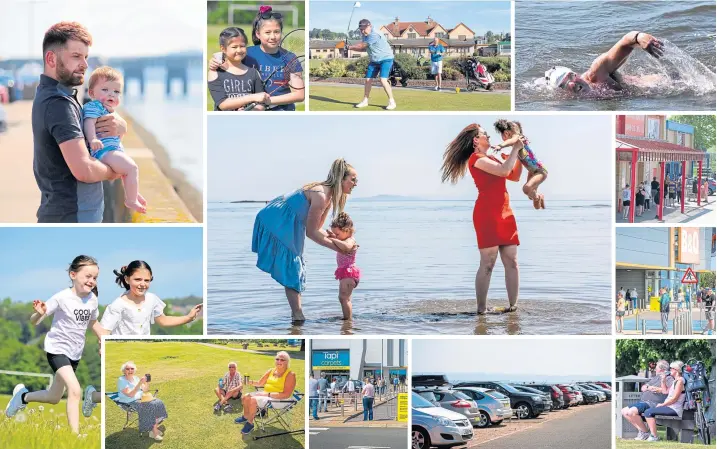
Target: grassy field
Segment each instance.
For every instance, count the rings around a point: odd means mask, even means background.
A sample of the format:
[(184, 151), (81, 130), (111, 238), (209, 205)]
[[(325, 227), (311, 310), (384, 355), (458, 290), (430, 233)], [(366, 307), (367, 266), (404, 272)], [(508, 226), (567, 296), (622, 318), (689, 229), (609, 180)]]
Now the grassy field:
[(661, 449), (684, 449), (688, 447), (697, 445), (703, 447), (708, 447), (703, 445), (699, 445), (697, 435), (695, 435), (695, 439), (693, 444), (686, 444), (673, 441), (666, 441), (666, 431), (662, 430), (658, 430), (658, 438), (660, 438), (660, 442), (653, 442), (617, 439), (616, 440), (616, 449), (648, 449), (652, 448)]
[[(100, 408), (96, 407), (91, 418), (85, 418), (80, 412), (80, 438), (69, 429), (66, 418), (66, 404), (64, 400), (57, 404), (31, 404), (24, 410), (20, 412), (11, 419), (6, 418), (4, 414), (0, 417), (0, 448), (25, 449), (99, 449), (101, 441)], [(7, 403), (11, 397), (7, 395), (0, 395), (0, 409), (4, 411)]]
[[(241, 403), (236, 404), (234, 414), (214, 416), (212, 408), (217, 399), (213, 392), (219, 378), (224, 375), (228, 361), (236, 361), (241, 374), (257, 379), (274, 365), (273, 355), (262, 355), (228, 349), (209, 347), (193, 342), (121, 342), (109, 341), (106, 345), (106, 364), (105, 379), (107, 391), (115, 391), (121, 365), (128, 360), (134, 361), (138, 368), (138, 375), (150, 373), (153, 380), (150, 390), (159, 389), (158, 397), (164, 401), (169, 418), (165, 421), (165, 435), (160, 447), (181, 449), (192, 448), (242, 448), (249, 447), (253, 449), (288, 448), (304, 448), (304, 434), (281, 436), (257, 440), (242, 439), (239, 426), (232, 421), (241, 414)], [(105, 413), (106, 449), (117, 449), (149, 447), (153, 441), (145, 435), (140, 437), (136, 423), (122, 431), (126, 419), (124, 412), (112, 402), (107, 402)], [(307, 403), (305, 399), (291, 414), (292, 429), (302, 429), (304, 425), (304, 414)], [(292, 360), (291, 368), (297, 375), (297, 389), (303, 392), (305, 375), (303, 360)], [(278, 432), (284, 429), (269, 427), (268, 432)]]
[[(510, 93), (468, 93), (461, 92), (460, 94), (397, 88), (392, 90), (397, 103), (396, 111), (469, 111), (510, 110)], [(318, 83), (312, 83), (310, 90), (311, 111), (344, 111), (359, 110), (353, 107), (363, 98), (363, 86), (329, 86)], [(373, 86), (369, 100), (369, 106), (360, 110), (367, 111), (383, 110), (387, 103), (387, 98), (382, 88)]]
[[(249, 350), (260, 351), (270, 353), (274, 353), (280, 351), (285, 351), (291, 354), (300, 352), (300, 346), (289, 346), (280, 344), (277, 346), (264, 344), (261, 348), (255, 343), (249, 343), (247, 349)], [(243, 348), (243, 345), (240, 343), (236, 343), (232, 342), (227, 344), (228, 347), (237, 348)]]
[[(228, 26), (226, 25), (207, 25), (207, 57), (211, 59), (213, 53), (221, 51), (219, 44), (219, 36), (222, 30)], [(251, 41), (251, 23), (247, 25), (236, 25), (246, 33), (250, 41)], [(214, 111), (214, 102), (207, 91), (207, 111)], [(305, 111), (305, 103), (296, 103), (296, 111)], [(287, 33), (293, 29), (290, 27), (285, 27), (284, 29)], [(303, 54), (305, 49), (301, 48), (301, 53)], [(251, 42), (247, 45), (252, 46)]]

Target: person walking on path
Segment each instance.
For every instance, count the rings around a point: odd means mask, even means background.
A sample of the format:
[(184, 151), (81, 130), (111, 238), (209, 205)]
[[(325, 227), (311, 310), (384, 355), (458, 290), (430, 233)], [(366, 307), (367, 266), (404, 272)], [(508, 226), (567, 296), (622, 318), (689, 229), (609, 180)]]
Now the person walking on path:
[(374, 387), (370, 378), (366, 378), (362, 391), (363, 401), (363, 421), (373, 421), (373, 407), (374, 401), (375, 391)]
[(708, 287), (703, 295), (703, 299), (705, 306), (705, 313), (707, 321), (708, 321), (707, 332), (708, 335), (713, 335), (715, 328), (714, 329), (715, 320), (715, 295), (713, 289)]
[(510, 205), (510, 197), (506, 188), (506, 180), (519, 181), (523, 166), (517, 156), (523, 145), (520, 140), (514, 144), (509, 156), (506, 160), (500, 160), (486, 154), (491, 147), (489, 134), (478, 124), (474, 123), (465, 127), (447, 147), (443, 155), (442, 174), (442, 182), (449, 181), (454, 184), (464, 176), (467, 171), (471, 174), (479, 194), (474, 206), (472, 218), (480, 256), (480, 264), (475, 277), (475, 284), (478, 316), (487, 313), (487, 299), (491, 276), (496, 260), (499, 254), (504, 267), (506, 288), (509, 304), (507, 308), (494, 309), (490, 311), (501, 313), (517, 311), (519, 291), (518, 247), (520, 243), (516, 220)]
[(619, 294), (616, 306), (616, 333), (623, 333), (623, 318), (625, 314), (625, 299)]
[(319, 402), (318, 407), (320, 412), (323, 404), (323, 411), (328, 413), (329, 388), (329, 383), (326, 378), (326, 374), (323, 372), (318, 380), (319, 398)]
[(309, 385), (310, 408), (314, 421), (319, 419), (317, 412), (319, 401), (319, 391), (318, 387), (319, 383), (315, 376), (313, 372), (310, 374)]
[(359, 29), (363, 37), (361, 42), (357, 44), (348, 46), (348, 50), (367, 52), (369, 57), (369, 63), (367, 69), (364, 91), (364, 99), (354, 107), (361, 108), (368, 106), (370, 93), (372, 86), (372, 80), (375, 75), (379, 74), (380, 82), (388, 98), (388, 105), (384, 108), (387, 110), (392, 110), (396, 108), (396, 103), (394, 99), (391, 86), (388, 80), (394, 61), (394, 56), (393, 51), (386, 38), (379, 33), (373, 30), (371, 23), (368, 19), (362, 19), (359, 23)]
[(664, 287), (660, 289), (660, 309), (661, 319), (662, 333), (665, 334), (668, 332), (668, 321), (670, 309), (670, 295)]

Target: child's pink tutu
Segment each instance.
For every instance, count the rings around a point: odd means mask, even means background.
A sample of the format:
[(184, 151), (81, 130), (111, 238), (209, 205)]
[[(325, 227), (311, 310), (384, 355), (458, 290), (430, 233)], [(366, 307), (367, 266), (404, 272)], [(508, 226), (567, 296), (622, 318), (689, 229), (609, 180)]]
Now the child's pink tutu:
[(357, 285), (358, 285), (360, 278), (360, 268), (354, 265), (346, 267), (340, 267), (336, 269), (335, 273), (335, 277), (337, 280), (341, 280), (345, 279), (350, 278), (355, 280)]

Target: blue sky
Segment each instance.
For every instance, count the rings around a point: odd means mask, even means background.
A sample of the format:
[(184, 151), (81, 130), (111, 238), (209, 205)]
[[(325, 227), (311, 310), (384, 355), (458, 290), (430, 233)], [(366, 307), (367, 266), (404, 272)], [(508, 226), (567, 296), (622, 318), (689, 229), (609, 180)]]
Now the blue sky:
[[(445, 27), (451, 28), (462, 22), (478, 35), (482, 35), (489, 30), (495, 32), (511, 32), (511, 11), (510, 2), (442, 1), (389, 1), (385, 2), (367, 1), (361, 1), (361, 6), (354, 11), (352, 22), (352, 29), (356, 28), (360, 19), (367, 18), (378, 28), (393, 21), (397, 15), (401, 21), (423, 21), (429, 16)], [(310, 4), (310, 21), (309, 28), (329, 29), (335, 32), (346, 32), (354, 1), (330, 1), (312, 0)]]
[(110, 1), (82, 0), (42, 0), (31, 3), (26, 0), (7, 0), (3, 2), (3, 12), (0, 16), (0, 59), (33, 57), (42, 59), (42, 41), (45, 31), (53, 24), (62, 21), (76, 21), (85, 25), (93, 36), (93, 45), (90, 50), (90, 55), (107, 57), (153, 55), (160, 55), (176, 51), (201, 50), (205, 41), (206, 3), (199, 1), (177, 2), (173, 0), (132, 0)]
[[(487, 129), (493, 142), (501, 141), (491, 125), (499, 118), (507, 118), (521, 121), (532, 148), (548, 169), (550, 175), (540, 188), (548, 199), (610, 200), (612, 193), (612, 119), (608, 116), (528, 116), (509, 113), (501, 116), (490, 115), (432, 116), (423, 115), (319, 116), (276, 116), (269, 120), (256, 116), (209, 116), (207, 120), (208, 164), (207, 188), (209, 201), (245, 200), (266, 200), (291, 191), (309, 182), (326, 179), (331, 163), (337, 158), (343, 157), (358, 170), (359, 184), (353, 191), (354, 198), (388, 194), (426, 198), (475, 199), (477, 190), (469, 174), (455, 186), (441, 183), (440, 167), (445, 146), (470, 122), (477, 122)], [(519, 183), (507, 182), (511, 196), (521, 195), (526, 176), (525, 171)]]
[(155, 280), (149, 289), (161, 298), (180, 297), (191, 295), (203, 297), (202, 229), (194, 227), (87, 227), (75, 228), (30, 227), (26, 228), (0, 228), (0, 245), (3, 257), (3, 268), (0, 272), (0, 298), (9, 297), (15, 301), (46, 300), (55, 293), (69, 286), (69, 279), (66, 271), (71, 260), (84, 253), (97, 259), (100, 267), (99, 284), (100, 304), (108, 304), (124, 291), (114, 283), (113, 269), (118, 269), (134, 260), (145, 260), (152, 268)]
[(611, 378), (612, 342), (608, 339), (581, 338), (573, 339), (512, 339), (468, 340), (434, 340), (414, 339), (412, 345), (412, 369), (414, 373), (496, 373), (520, 376), (527, 374), (542, 375), (584, 375), (596, 378)]

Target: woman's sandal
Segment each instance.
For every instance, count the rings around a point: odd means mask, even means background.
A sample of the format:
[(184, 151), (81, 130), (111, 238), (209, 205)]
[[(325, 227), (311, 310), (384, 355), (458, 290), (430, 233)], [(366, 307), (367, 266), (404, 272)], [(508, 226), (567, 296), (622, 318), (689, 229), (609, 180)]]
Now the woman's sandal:
[(155, 434), (151, 431), (148, 432), (148, 437), (156, 441), (162, 441), (163, 439), (163, 438), (160, 431), (160, 434)]

